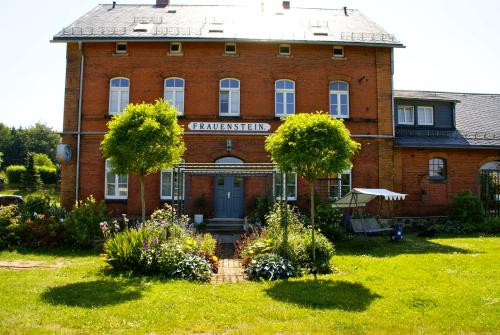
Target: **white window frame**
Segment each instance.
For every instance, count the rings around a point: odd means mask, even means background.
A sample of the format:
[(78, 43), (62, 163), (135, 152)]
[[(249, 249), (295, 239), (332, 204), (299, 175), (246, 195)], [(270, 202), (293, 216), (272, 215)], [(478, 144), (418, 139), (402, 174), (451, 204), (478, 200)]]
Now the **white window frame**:
[[(435, 125), (434, 124), (434, 108), (431, 106), (417, 106), (417, 119), (418, 125), (431, 126)], [(424, 122), (421, 122), (421, 118), (420, 116), (421, 112), (426, 113), (424, 112), (429, 112), (430, 110), (430, 117), (431, 115), (430, 122), (427, 121), (424, 113)]]
[[(286, 191), (289, 185), (284, 185), (282, 181), (281, 182), (281, 193), (279, 194), (287, 194), (287, 201), (296, 201), (297, 199), (297, 179), (298, 181), (297, 175), (295, 172), (287, 173), (289, 174), (293, 174), (294, 178), (293, 177), (294, 187), (294, 196), (288, 196), (288, 194)], [(277, 169), (273, 179), (273, 188), (274, 198), (278, 200), (282, 200), (282, 196), (276, 193), (277, 187), (277, 183), (276, 176), (278, 175), (282, 176), (282, 172), (278, 170)], [(288, 184), (290, 179), (287, 176), (286, 180), (287, 184)]]
[[(105, 162), (105, 172), (104, 189), (104, 193), (105, 199), (114, 200), (124, 200), (128, 199), (128, 183), (129, 185), (128, 175), (126, 175), (127, 179), (127, 190), (126, 195), (120, 195), (119, 178), (120, 175), (116, 174), (117, 173), (112, 172), (110, 161), (108, 158)], [(109, 172), (113, 173), (114, 177), (114, 190), (113, 195), (108, 195), (108, 172)]]
[[(237, 54), (237, 47), (236, 43), (225, 43), (224, 49), (224, 53), (226, 54), (233, 55)], [(228, 51), (227, 48), (229, 46), (234, 46), (234, 51)]]
[[(163, 200), (175, 200), (179, 199), (180, 200), (184, 200), (185, 190), (185, 178), (182, 178), (183, 174), (183, 168), (179, 169), (181, 170), (181, 174), (180, 175), (182, 179), (181, 182), (181, 187), (182, 189), (180, 197), (175, 193), (179, 191), (176, 181), (174, 177), (174, 169), (175, 171), (176, 169), (175, 174), (177, 174), (177, 168), (173, 167), (175, 168), (171, 169), (162, 170), (160, 174), (160, 199)], [(168, 178), (170, 179), (170, 185), (174, 185), (173, 186), (174, 193), (172, 195), (172, 187), (169, 188), (170, 195), (164, 195), (163, 190), (163, 182), (164, 174), (169, 174)]]
[[(182, 52), (182, 43), (180, 42), (170, 42), (169, 51), (170, 54), (181, 54)], [(174, 45), (178, 45), (178, 50), (173, 50), (172, 47)]]
[[(282, 55), (287, 56), (291, 55), (291, 45), (289, 44), (280, 44), (278, 50), (279, 55)], [(281, 48), (288, 48), (288, 52), (282, 52)]]
[(349, 191), (351, 191), (353, 187), (352, 186), (352, 169), (345, 169), (341, 174), (337, 174), (337, 184), (336, 186), (338, 190), (338, 195), (339, 193), (340, 197), (334, 197), (330, 196), (330, 187), (331, 187), (330, 183), (330, 179), (329, 178), (328, 185), (328, 195), (331, 200), (336, 200), (341, 198), (342, 196), (342, 185), (343, 187), (342, 180), (342, 175), (349, 175)]
[[(127, 42), (117, 42), (115, 45), (115, 53), (118, 54), (124, 54), (128, 53), (128, 47)], [(123, 45), (125, 46), (125, 50), (119, 50), (119, 46), (123, 46)]]
[[(280, 79), (275, 81), (275, 116), (277, 117), (281, 117), (295, 114), (295, 81), (288, 79)], [(278, 94), (282, 94), (283, 96), (283, 114), (278, 114), (278, 104), (277, 100)], [(291, 82), (293, 85), (293, 89), (279, 88), (277, 88), (278, 82), (282, 82), (281, 81)], [(292, 93), (293, 95), (293, 112), (289, 112), (288, 109), (287, 93)]]
[[(350, 112), (350, 103), (349, 94), (350, 86), (348, 82), (342, 81), (333, 81), (329, 82), (329, 112), (330, 116), (337, 118), (349, 118)], [(341, 96), (346, 94), (347, 98), (347, 115), (342, 115), (341, 112)], [(334, 90), (330, 89), (330, 85), (336, 83), (342, 83), (347, 85), (347, 90)], [(332, 107), (332, 97), (335, 93), (337, 96), (337, 103), (338, 109), (337, 114), (333, 114)]]
[[(170, 102), (172, 106), (173, 106), (177, 109), (178, 115), (184, 115), (185, 104), (185, 81), (183, 78), (177, 77), (169, 77), (164, 80), (164, 100)], [(167, 80), (172, 80), (170, 79), (177, 80), (181, 80), (183, 86), (181, 87), (168, 87), (166, 86), (167, 82)], [(177, 107), (179, 103), (178, 98), (178, 94), (179, 96), (181, 92), (182, 94), (182, 108)], [(173, 101), (167, 99), (167, 92), (172, 92)]]
[[(343, 58), (345, 57), (344, 48), (343, 46), (333, 46), (332, 51), (332, 56), (335, 58)], [(335, 50), (341, 50), (342, 52), (342, 54), (341, 55), (337, 55), (335, 54)]]
[[(405, 105), (401, 105), (399, 106), (398, 107), (398, 124), (401, 125), (414, 125), (415, 123), (415, 110), (414, 106)], [(411, 117), (411, 121), (407, 121), (406, 118), (406, 112), (410, 112)], [(400, 118), (401, 114), (399, 113), (403, 113), (403, 119)]]
[[(239, 80), (235, 78), (224, 78), (219, 81), (219, 116), (229, 116), (227, 117), (236, 116), (240, 116), (241, 102), (241, 96), (240, 92), (241, 86), (240, 80)], [(222, 113), (222, 99), (221, 97), (223, 92), (227, 92), (228, 94), (228, 113)], [(238, 88), (222, 88), (222, 82), (226, 80), (236, 80), (238, 83)], [(238, 94), (238, 110), (233, 112), (232, 107), (232, 100), (234, 95)]]
[[(109, 84), (109, 100), (108, 111), (109, 115), (117, 115), (123, 113), (123, 111), (129, 103), (130, 99), (130, 79), (123, 77), (115, 77), (110, 79)], [(127, 80), (129, 86), (125, 87), (113, 87), (112, 85), (112, 81), (118, 79), (123, 79)], [(118, 96), (117, 101), (116, 111), (111, 109), (113, 108), (112, 103), (112, 97), (113, 93), (117, 93)], [(122, 96), (123, 94), (127, 94), (127, 102), (125, 106), (121, 105)]]

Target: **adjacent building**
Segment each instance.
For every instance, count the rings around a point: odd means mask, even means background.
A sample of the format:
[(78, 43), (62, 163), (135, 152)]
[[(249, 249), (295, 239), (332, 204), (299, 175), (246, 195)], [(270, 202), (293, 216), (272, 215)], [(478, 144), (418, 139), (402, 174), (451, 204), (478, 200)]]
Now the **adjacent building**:
[[(72, 154), (62, 165), (61, 203), (67, 206), (90, 195), (106, 201), (110, 210), (137, 214), (140, 210), (138, 180), (131, 176), (114, 175), (99, 149), (109, 120), (124, 109), (128, 103), (151, 102), (163, 97), (177, 108), (187, 147), (183, 163), (176, 168), (146, 178), (146, 202), (148, 212), (160, 207), (163, 202), (178, 202), (187, 213), (201, 212), (210, 217), (225, 218), (244, 217), (251, 211), (255, 196), (269, 195), (300, 203), (307, 191), (305, 183), (293, 174), (285, 176), (274, 169), (264, 148), (264, 139), (276, 129), (287, 115), (321, 110), (342, 119), (362, 148), (354, 157), (352, 169), (338, 176), (327, 176), (318, 183), (318, 190), (331, 199), (341, 196), (353, 187), (386, 188), (410, 194), (409, 200), (396, 210), (403, 214), (419, 215), (440, 213), (445, 210), (452, 194), (467, 187), (479, 192), (478, 173), (484, 166), (498, 170), (500, 139), (495, 137), (499, 120), (499, 97), (494, 95), (478, 95), (393, 91), (393, 49), (403, 47), (400, 42), (358, 11), (349, 8), (335, 9), (301, 8), (286, 0), (274, 7), (268, 4), (243, 6), (213, 5), (174, 5), (159, 0), (154, 5), (100, 5), (54, 36), (54, 42), (67, 43), (67, 66), (63, 140)], [(488, 139), (479, 140), (467, 139), (471, 132), (489, 132)]]

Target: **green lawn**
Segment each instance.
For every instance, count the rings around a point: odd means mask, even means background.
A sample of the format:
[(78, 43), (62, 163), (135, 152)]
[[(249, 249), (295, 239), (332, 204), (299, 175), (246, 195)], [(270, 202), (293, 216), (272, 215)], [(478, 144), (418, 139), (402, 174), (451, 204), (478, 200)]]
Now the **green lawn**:
[(420, 333), (466, 334), (475, 333), (496, 334), (500, 332), (500, 238), (438, 238), (429, 240), (413, 237), (399, 244), (392, 244), (380, 238), (345, 242), (338, 245), (335, 261), (339, 273), (319, 277), (317, 282), (310, 278), (268, 283), (251, 283), (216, 285), (181, 282), (163, 282), (148, 278), (118, 278), (107, 275), (101, 258), (97, 254), (65, 251), (27, 252), (0, 252), (0, 261), (13, 260), (39, 260), (54, 264), (70, 262), (60, 269), (7, 270), (0, 268), (0, 333), (50, 334), (55, 333), (87, 334), (108, 333), (200, 333), (204, 334), (223, 333), (233, 334), (278, 333), (305, 334), (345, 333), (354, 334), (372, 333), (381, 334)]

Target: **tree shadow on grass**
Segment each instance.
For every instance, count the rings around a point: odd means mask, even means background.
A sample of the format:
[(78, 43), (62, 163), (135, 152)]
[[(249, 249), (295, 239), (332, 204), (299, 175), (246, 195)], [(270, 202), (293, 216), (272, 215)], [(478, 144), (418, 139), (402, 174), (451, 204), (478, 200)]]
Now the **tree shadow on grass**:
[(143, 289), (141, 288), (140, 284), (132, 282), (124, 282), (105, 280), (98, 280), (90, 282), (82, 282), (49, 288), (41, 295), (43, 301), (52, 305), (63, 305), (72, 307), (97, 308), (110, 305), (114, 305), (141, 298)]
[(399, 242), (391, 242), (388, 237), (370, 236), (366, 239), (360, 235), (350, 240), (335, 242), (336, 255), (369, 255), (375, 257), (389, 257), (404, 254), (430, 254), (434, 253), (441, 254), (466, 254), (475, 253), (475, 251), (459, 248), (437, 243), (425, 238), (413, 236), (406, 238)]
[(302, 281), (284, 281), (278, 282), (265, 291), (273, 299), (313, 309), (336, 309), (353, 312), (360, 312), (366, 310), (374, 299), (381, 298), (378, 294), (372, 293), (369, 289), (358, 283), (353, 283), (344, 281), (322, 280), (308, 280)]

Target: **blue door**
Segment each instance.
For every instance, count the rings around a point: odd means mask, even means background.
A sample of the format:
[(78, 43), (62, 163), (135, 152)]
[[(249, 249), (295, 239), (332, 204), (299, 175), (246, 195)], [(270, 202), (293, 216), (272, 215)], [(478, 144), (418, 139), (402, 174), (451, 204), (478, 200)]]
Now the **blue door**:
[(243, 176), (229, 176), (215, 176), (215, 218), (241, 218), (243, 215)]

